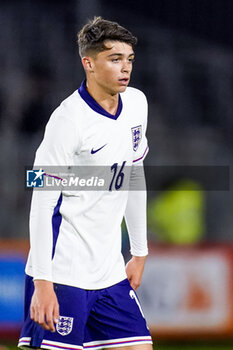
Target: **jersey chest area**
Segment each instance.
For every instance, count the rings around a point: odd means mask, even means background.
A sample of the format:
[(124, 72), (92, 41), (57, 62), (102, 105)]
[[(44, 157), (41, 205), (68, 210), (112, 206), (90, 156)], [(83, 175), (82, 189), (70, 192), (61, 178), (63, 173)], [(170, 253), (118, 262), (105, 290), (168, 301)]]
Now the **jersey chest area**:
[(79, 152), (76, 156), (75, 163), (78, 165), (110, 165), (114, 163), (120, 163), (125, 161), (129, 165), (131, 165), (134, 157), (134, 154), (141, 140), (142, 132), (140, 122), (123, 113), (123, 114), (119, 116), (117, 120), (112, 119), (104, 116), (97, 115), (87, 120), (84, 126), (83, 131), (81, 148)]

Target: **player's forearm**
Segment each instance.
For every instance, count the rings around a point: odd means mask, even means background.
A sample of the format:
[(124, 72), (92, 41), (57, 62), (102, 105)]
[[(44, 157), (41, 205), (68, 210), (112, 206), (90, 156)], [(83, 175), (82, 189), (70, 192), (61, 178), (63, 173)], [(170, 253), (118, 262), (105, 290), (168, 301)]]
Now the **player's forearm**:
[(131, 254), (136, 257), (144, 257), (148, 254), (147, 239), (147, 225), (146, 212), (147, 198), (146, 191), (142, 189), (142, 183), (145, 183), (144, 172), (139, 167), (135, 167), (135, 171), (134, 176), (132, 180), (134, 184), (133, 185), (134, 190), (130, 190), (129, 193), (127, 205), (125, 213), (125, 218), (128, 230), (131, 250)]
[(34, 191), (32, 200), (30, 216), (30, 239), (32, 264), (33, 276), (36, 279), (51, 281), (52, 279), (52, 262), (53, 240), (52, 218), (54, 209), (56, 205), (59, 196), (59, 192), (52, 191), (42, 192), (38, 191)]

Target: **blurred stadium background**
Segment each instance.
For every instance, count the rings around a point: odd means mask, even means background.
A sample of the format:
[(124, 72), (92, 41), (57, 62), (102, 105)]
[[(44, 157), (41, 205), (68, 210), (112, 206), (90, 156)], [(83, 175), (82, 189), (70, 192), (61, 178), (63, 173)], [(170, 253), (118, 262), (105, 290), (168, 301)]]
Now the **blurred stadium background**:
[[(207, 185), (183, 173), (174, 174), (168, 170), (182, 166), (204, 167), (208, 178), (208, 172), (225, 168), (231, 174), (233, 155), (233, 2), (229, 0), (120, 0), (116, 1), (104, 0), (37, 0), (0, 0), (0, 7), (0, 77), (0, 143), (1, 155), (0, 194), (0, 350), (6, 347), (14, 348), (23, 316), (23, 270), (28, 247), (28, 217), (31, 193), (25, 189), (25, 167), (32, 164), (35, 151), (42, 137), (44, 127), (53, 109), (74, 90), (78, 88), (84, 76), (79, 59), (76, 43), (76, 33), (88, 18), (98, 15), (117, 21), (131, 30), (139, 39), (134, 70), (131, 85), (139, 88), (146, 93), (149, 103), (149, 115), (148, 134), (150, 152), (146, 160), (149, 181), (148, 204), (148, 219), (150, 254), (139, 294), (155, 340), (155, 349), (164, 349), (233, 349), (233, 193), (231, 187), (231, 177), (219, 177), (210, 190)], [(127, 259), (128, 249), (127, 237), (123, 234), (123, 248)]]

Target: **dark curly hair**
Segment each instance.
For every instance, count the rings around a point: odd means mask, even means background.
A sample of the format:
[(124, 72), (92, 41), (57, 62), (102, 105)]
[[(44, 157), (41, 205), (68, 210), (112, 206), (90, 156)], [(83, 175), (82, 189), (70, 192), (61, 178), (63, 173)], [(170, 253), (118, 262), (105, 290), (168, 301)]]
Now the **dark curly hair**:
[(86, 55), (95, 54), (108, 49), (105, 45), (105, 40), (111, 40), (123, 42), (128, 44), (134, 47), (137, 42), (137, 38), (132, 35), (130, 31), (119, 25), (118, 23), (102, 19), (101, 17), (94, 17), (94, 19), (89, 21), (80, 31), (78, 34), (78, 39), (79, 53), (82, 59)]

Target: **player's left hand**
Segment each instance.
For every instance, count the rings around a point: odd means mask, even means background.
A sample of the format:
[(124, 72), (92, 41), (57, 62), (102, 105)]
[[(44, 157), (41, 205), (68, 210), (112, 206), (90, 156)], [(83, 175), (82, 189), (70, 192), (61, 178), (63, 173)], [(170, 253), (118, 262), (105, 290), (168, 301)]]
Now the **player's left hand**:
[(146, 259), (146, 255), (145, 257), (141, 257), (133, 256), (130, 260), (126, 265), (126, 271), (127, 277), (130, 283), (131, 287), (135, 290), (140, 286), (143, 272)]

